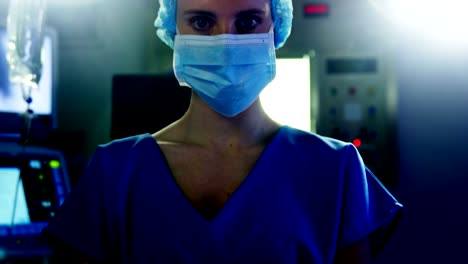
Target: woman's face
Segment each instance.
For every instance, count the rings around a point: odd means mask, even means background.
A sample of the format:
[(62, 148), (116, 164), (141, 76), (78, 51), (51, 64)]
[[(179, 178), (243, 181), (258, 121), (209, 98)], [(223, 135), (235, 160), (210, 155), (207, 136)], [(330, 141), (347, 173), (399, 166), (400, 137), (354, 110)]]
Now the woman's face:
[(207, 35), (232, 34), (266, 33), (270, 29), (272, 22), (270, 6), (270, 0), (177, 0), (177, 24), (180, 34)]

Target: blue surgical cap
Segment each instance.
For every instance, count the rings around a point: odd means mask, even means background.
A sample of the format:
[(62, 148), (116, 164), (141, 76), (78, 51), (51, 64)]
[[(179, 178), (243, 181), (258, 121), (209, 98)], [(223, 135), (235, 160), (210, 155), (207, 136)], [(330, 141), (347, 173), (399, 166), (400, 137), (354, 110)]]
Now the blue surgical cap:
[[(277, 49), (283, 46), (291, 32), (293, 12), (292, 0), (271, 0), (272, 17), (275, 24), (274, 34), (275, 40), (275, 46)], [(157, 29), (157, 34), (159, 38), (173, 49), (174, 44), (174, 40), (176, 33), (176, 4), (177, 0), (159, 0), (160, 6), (157, 17), (154, 24)]]

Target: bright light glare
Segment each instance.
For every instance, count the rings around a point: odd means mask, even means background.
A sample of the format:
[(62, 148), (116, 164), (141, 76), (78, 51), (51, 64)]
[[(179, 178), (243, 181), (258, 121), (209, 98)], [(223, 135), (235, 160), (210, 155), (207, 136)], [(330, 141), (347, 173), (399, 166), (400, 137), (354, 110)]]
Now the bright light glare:
[(260, 95), (260, 99), (263, 107), (268, 115), (274, 120), (279, 123), (307, 131), (311, 131), (310, 98), (310, 62), (309, 57), (295, 59), (277, 59), (277, 71), (275, 80), (266, 87)]
[(468, 0), (369, 0), (379, 8), (382, 13), (390, 17), (390, 19), (405, 29), (410, 29), (419, 34), (430, 37), (434, 41), (448, 44), (463, 45), (465, 48), (468, 44), (468, 17), (466, 13), (468, 9)]

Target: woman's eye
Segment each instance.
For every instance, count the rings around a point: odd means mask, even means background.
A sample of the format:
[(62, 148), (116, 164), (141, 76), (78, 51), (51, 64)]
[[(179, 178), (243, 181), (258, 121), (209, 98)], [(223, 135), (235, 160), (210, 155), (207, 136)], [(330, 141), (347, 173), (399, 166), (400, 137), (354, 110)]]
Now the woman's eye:
[(236, 22), (236, 28), (239, 33), (248, 33), (254, 31), (258, 25), (261, 21), (260, 18), (256, 17), (246, 17), (244, 18), (239, 18)]
[(197, 31), (207, 31), (211, 28), (213, 24), (213, 20), (212, 19), (207, 17), (202, 17), (198, 16), (191, 19), (190, 20), (191, 26)]

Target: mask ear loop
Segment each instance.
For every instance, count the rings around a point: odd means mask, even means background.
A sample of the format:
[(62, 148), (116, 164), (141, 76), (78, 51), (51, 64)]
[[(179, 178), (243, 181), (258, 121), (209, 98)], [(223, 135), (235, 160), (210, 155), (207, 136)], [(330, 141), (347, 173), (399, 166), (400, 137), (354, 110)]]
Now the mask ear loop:
[(271, 26), (270, 24), (270, 28), (268, 32), (270, 34), (274, 34), (274, 32), (276, 25), (275, 21), (272, 21)]

